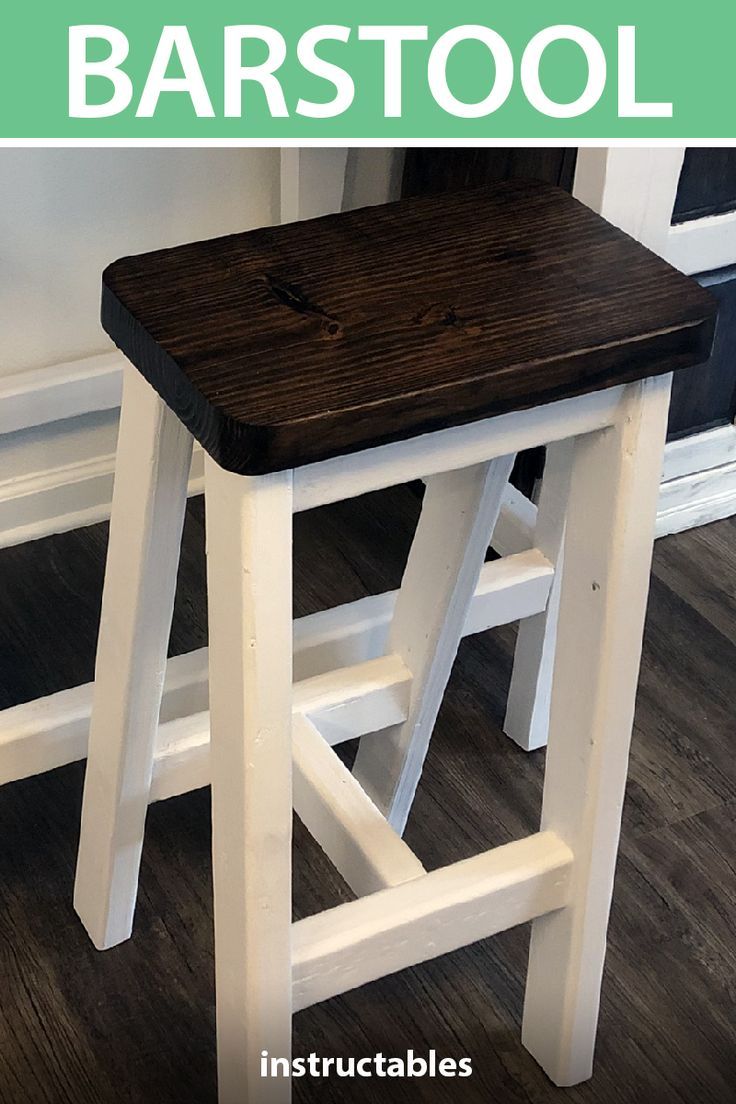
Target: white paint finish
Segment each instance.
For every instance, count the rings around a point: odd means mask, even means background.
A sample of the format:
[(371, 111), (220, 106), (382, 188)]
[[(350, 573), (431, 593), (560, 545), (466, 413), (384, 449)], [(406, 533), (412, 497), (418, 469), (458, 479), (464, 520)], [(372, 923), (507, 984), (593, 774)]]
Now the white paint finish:
[[(321, 730), (321, 738), (333, 745), (402, 721), (407, 715), (411, 675), (398, 657), (381, 657), (355, 666), (330, 672), (295, 683), (292, 688), (292, 709), (295, 717), (304, 715)], [(207, 708), (189, 712), (160, 725), (155, 755), (150, 801), (154, 802), (208, 785), (210, 781), (210, 716)], [(204, 684), (202, 690), (206, 698), (207, 688)]]
[(388, 640), (388, 652), (401, 656), (413, 675), (407, 719), (389, 731), (362, 738), (353, 769), (357, 779), (397, 831), (403, 832), (415, 794), (432, 733), (499, 511), (514, 459), (514, 453), (482, 464), (432, 477), (427, 483), (422, 509), (393, 614)]
[(572, 856), (568, 847), (549, 831), (498, 848), (431, 873), (407, 883), (296, 922), (293, 929), (294, 1010), (298, 1010), (360, 986), (378, 978), (438, 956), (563, 906), (568, 901)]
[(105, 265), (119, 256), (272, 223), (278, 211), (278, 152), (248, 149), (219, 150), (167, 149), (116, 150), (99, 148), (87, 150), (38, 148), (3, 150), (0, 178), (0, 238), (4, 244), (0, 291), (0, 376), (106, 351), (110, 346), (99, 325), (100, 274)]
[[(24, 433), (18, 457), (10, 457), (7, 451), (0, 461), (0, 470), (17, 468), (15, 460), (30, 459), (35, 444), (40, 444), (46, 466), (40, 471), (34, 471), (32, 462), (21, 475), (9, 474), (0, 481), (0, 547), (8, 547), (105, 520), (110, 515), (114, 470), (114, 454), (107, 453), (68, 464), (55, 455), (54, 434), (49, 433), (46, 440), (33, 442)], [(110, 446), (109, 437), (114, 437), (116, 426), (85, 427), (81, 434), (77, 427), (71, 434), (84, 448), (100, 435), (96, 430), (109, 428), (110, 433), (105, 435), (105, 445)]]
[[(363, 792), (310, 720), (294, 709), (294, 809), (357, 894), (369, 892), (389, 884), (396, 884), (423, 872), (418, 862)], [(210, 720), (208, 710), (163, 725), (160, 730), (161, 744), (156, 753), (150, 797), (151, 803), (208, 785), (210, 781)], [(319, 741), (318, 754), (308, 760), (307, 753), (315, 748), (309, 734), (314, 729)], [(338, 817), (344, 814), (350, 823), (341, 823)], [(362, 729), (358, 726), (353, 735), (360, 735)]]
[(672, 480), (736, 462), (736, 426), (728, 425), (669, 442), (666, 446), (662, 478), (663, 485)]
[[(525, 1018), (525, 1040), (554, 1079), (568, 1084), (589, 1072), (621, 809), (670, 381), (659, 379), (615, 390), (603, 406), (599, 394), (558, 405), (552, 440), (577, 435), (568, 519), (570, 539), (563, 573), (558, 655), (542, 831), (538, 836), (430, 875), (420, 875), (413, 859), (338, 765), (323, 737), (306, 728), (308, 745), (298, 749), (301, 789), (297, 800), (328, 849), (357, 887), (411, 879), (291, 928), (290, 913), (292, 705), (324, 723), (332, 740), (386, 720), (381, 710), (405, 709), (409, 670), (413, 677), (397, 756), (389, 743), (397, 728), (382, 735), (391, 793), (401, 792), (401, 824), (413, 791), (435, 717), (503, 496), (512, 458), (496, 452), (513, 427), (530, 444), (544, 443), (550, 425), (545, 408), (536, 423), (500, 418), (484, 427), (487, 462), (474, 463), (478, 427), (465, 427), (448, 452), (445, 431), (435, 436), (442, 456), (465, 457), (467, 467), (430, 479), (419, 531), (394, 610), (387, 654), (345, 670), (314, 675), (292, 688), (291, 554), (292, 472), (252, 479), (224, 472), (208, 459), (206, 468), (211, 639), (213, 833), (221, 1099), (234, 1104), (249, 1083), (256, 1092), (260, 1049), (288, 1056), (294, 968), (297, 1008), (536, 916)], [(206, 772), (206, 710), (195, 717), (169, 720), (159, 731), (160, 797), (173, 777), (185, 788)], [(479, 599), (509, 614), (508, 591), (526, 573), (547, 599), (553, 567), (547, 555), (535, 548), (493, 568), (490, 590)], [(551, 556), (559, 544), (559, 518), (543, 498), (537, 537)], [(190, 656), (178, 672), (177, 694), (194, 697), (199, 658)], [(376, 623), (361, 605), (357, 634), (375, 641)], [(407, 442), (393, 460), (415, 464), (414, 442)], [(330, 626), (321, 621), (315, 647), (329, 645)], [(289, 1099), (284, 1082), (272, 1082), (273, 1101)], [(180, 465), (178, 494), (183, 511), (187, 469)], [(386, 450), (373, 453), (380, 479), (385, 476)], [(561, 479), (551, 481), (550, 501), (564, 498)], [(564, 473), (564, 448), (551, 449), (552, 462)], [(380, 595), (375, 611), (382, 618), (394, 603)], [(355, 460), (362, 479), (371, 459), (362, 455)], [(346, 641), (345, 625), (333, 619), (331, 629)]]
[(523, 618), (534, 616), (545, 608), (554, 576), (554, 569), (548, 560), (535, 548), (483, 564), (479, 581), (463, 629), (463, 635), (469, 635)]
[(492, 537), (492, 547), (501, 556), (508, 556), (531, 549), (533, 545), (534, 530), (536, 523), (536, 505), (509, 482), (505, 491), (500, 514)]
[(122, 371), (126, 361), (121, 353), (115, 351), (62, 364), (26, 371), (0, 378), (0, 435), (81, 415), (119, 407), (122, 393)]
[(0, 785), (35, 775), (84, 758), (87, 754), (88, 736), (93, 684), (89, 683), (0, 711)]
[(281, 223), (288, 223), (314, 218), (340, 211), (342, 207), (348, 152), (346, 148), (334, 147), (330, 148), (285, 148), (281, 150)]
[(210, 662), (212, 806), (216, 992), (219, 1104), (240, 1104), (244, 1100), (281, 1104), (290, 1100), (289, 1081), (260, 1079), (260, 1051), (287, 1058), (291, 1051), (291, 945), (292, 708), (292, 477), (290, 471), (251, 479), (221, 470), (208, 456), (205, 464)]
[(672, 226), (668, 234), (664, 256), (674, 266), (691, 275), (736, 264), (736, 210), (724, 214), (711, 216)]
[(402, 721), (407, 715), (413, 676), (399, 655), (386, 655), (354, 666), (337, 669), (297, 683), (293, 690), (294, 709), (308, 717), (317, 727), (329, 744), (336, 744)]
[(536, 921), (533, 926), (523, 1025), (523, 1042), (557, 1085), (573, 1085), (591, 1075), (608, 918), (613, 884), (648, 587), (654, 523), (666, 428), (670, 379), (664, 377), (629, 386), (616, 428), (584, 437), (576, 443), (567, 518), (567, 527), (541, 830), (555, 832), (574, 852), (574, 880), (568, 908)]
[(351, 210), (397, 200), (401, 197), (401, 187), (404, 164), (404, 150), (387, 148), (353, 148), (348, 151), (343, 202), (343, 210)]
[(189, 713), (160, 725), (157, 746), (155, 751), (149, 801), (153, 803), (210, 785), (211, 777), (210, 752), (210, 717), (209, 708), (201, 711)]
[(682, 146), (667, 148), (660, 147), (640, 148), (611, 147), (604, 149), (579, 149), (575, 173), (574, 195), (608, 220), (662, 256), (667, 256), (670, 226), (685, 150)]
[(470, 466), (517, 451), (584, 433), (613, 424), (623, 391), (620, 386), (577, 398), (567, 399), (534, 408), (442, 430), (300, 468), (294, 472), (294, 510), (310, 509), (316, 506), (358, 496), (370, 491)]
[[(389, 614), (385, 619), (379, 639), (369, 618), (355, 620), (355, 636), (341, 630), (350, 626), (349, 616), (354, 606), (361, 606), (376, 599), (366, 599), (294, 622), (296, 628), (307, 622), (317, 622), (314, 642), (307, 631), (300, 638), (295, 631), (294, 671), (299, 680), (293, 684), (293, 712), (308, 715), (329, 744), (335, 744), (400, 723), (408, 717), (411, 674), (399, 655), (386, 655), (365, 659), (359, 658), (351, 667), (339, 661), (375, 648), (382, 652), (388, 641)], [(160, 800), (209, 784), (209, 715), (206, 709), (206, 650), (193, 654), (188, 684), (180, 677), (176, 694), (189, 689), (190, 708), (160, 726), (150, 801)], [(463, 632), (467, 634), (543, 609), (552, 576), (552, 568), (536, 550), (485, 565)], [(331, 641), (318, 624), (321, 619), (338, 612), (343, 616), (331, 622), (335, 635)], [(316, 674), (309, 670), (316, 657), (327, 665)], [(528, 572), (528, 579), (522, 587), (523, 571)], [(496, 615), (489, 620), (491, 608)]]
[[(117, 419), (113, 410), (108, 414), (59, 422), (14, 434), (1, 441), (0, 480), (0, 547), (10, 546), (106, 520), (110, 515), (115, 465), (115, 444), (117, 436)], [(195, 445), (188, 491), (190, 495), (201, 493), (203, 486), (203, 452)]]
[[(397, 596), (395, 591), (372, 596), (297, 620), (294, 627), (295, 677), (300, 679), (378, 656), (388, 648), (388, 632)], [(545, 606), (554, 570), (540, 553), (532, 550), (484, 564), (463, 631), (468, 635), (540, 612)]]
[[(208, 653), (206, 648), (168, 660), (162, 701), (151, 800), (157, 800), (208, 784)], [(0, 784), (26, 777), (85, 757), (93, 686), (89, 684), (0, 711)], [(377, 658), (385, 651), (396, 592), (386, 592), (294, 621), (294, 676), (297, 682)], [(551, 565), (536, 550), (484, 564), (464, 629), (469, 634), (540, 612), (545, 606), (553, 573)], [(385, 694), (381, 699), (383, 707), (395, 708)], [(382, 724), (396, 721), (383, 713)], [(200, 722), (193, 722), (192, 715), (201, 713)], [(193, 744), (192, 731), (198, 734)]]
[[(716, 521), (736, 514), (736, 427), (728, 425), (667, 443), (665, 447), (663, 475), (660, 490), (655, 534), (657, 538)], [(505, 502), (492, 542), (495, 550), (506, 556), (512, 547), (523, 547), (532, 543), (528, 528), (533, 529), (537, 507), (517, 491), (514, 500)]]
[(377, 595), (370, 595), (347, 604), (317, 612), (294, 622), (294, 648), (295, 678), (303, 679), (380, 656), (385, 652), (389, 627), (397, 592), (393, 591)]
[(656, 534), (663, 536), (732, 516), (736, 511), (736, 462), (705, 469), (663, 483), (661, 489)]
[(736, 514), (736, 427), (728, 425), (668, 443), (665, 449), (665, 460), (659, 501), (656, 536), (664, 536)]
[(554, 660), (566, 510), (574, 440), (570, 440), (548, 446), (534, 537), (534, 545), (554, 567), (554, 577), (546, 609), (535, 616), (522, 620), (519, 629), (503, 730), (526, 751), (546, 746), (549, 726), (549, 709)]
[(172, 612), (192, 446), (192, 437), (132, 366), (126, 372), (113, 507), (98, 646), (74, 905), (97, 948), (110, 947), (129, 937), (132, 927), (139, 869)]
[(356, 895), (360, 897), (422, 876), (425, 872), (419, 860), (390, 825), (309, 719), (297, 713), (294, 718), (293, 737), (294, 772), (294, 806), (298, 816)]

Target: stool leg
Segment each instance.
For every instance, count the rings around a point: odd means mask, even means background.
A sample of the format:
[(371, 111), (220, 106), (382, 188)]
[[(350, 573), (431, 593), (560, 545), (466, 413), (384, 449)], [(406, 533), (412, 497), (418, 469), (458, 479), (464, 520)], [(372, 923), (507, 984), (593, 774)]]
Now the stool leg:
[(413, 675), (408, 719), (401, 725), (362, 738), (354, 768), (355, 776), (397, 831), (403, 832), (420, 777), (431, 734), (462, 635), (464, 623), (496, 522), (514, 457), (506, 456), (480, 465), (435, 476), (427, 481), (424, 503), (397, 600), (389, 636), (388, 651), (402, 656)]
[(571, 478), (541, 829), (555, 831), (574, 853), (572, 898), (567, 907), (536, 920), (533, 924), (523, 1023), (523, 1042), (557, 1085), (572, 1085), (591, 1076), (601, 983), (636, 691), (669, 397), (669, 377), (629, 385), (624, 396), (619, 425), (576, 441)]
[(283, 1104), (290, 1099), (289, 1079), (260, 1077), (262, 1050), (277, 1058), (291, 1058), (291, 854), (292, 798), (291, 769), (292, 591), (292, 475), (288, 472), (254, 478), (232, 475), (206, 458), (207, 565), (210, 641), (211, 763), (219, 1104)]
[(546, 745), (548, 736), (550, 699), (557, 626), (565, 519), (573, 441), (567, 440), (548, 445), (537, 517), (534, 544), (555, 567), (555, 575), (545, 611), (520, 622), (503, 731), (525, 750), (533, 750)]
[(76, 910), (98, 949), (110, 948), (131, 935), (159, 714), (175, 591), (193, 438), (134, 368), (126, 367), (108, 550), (96, 666), (74, 901)]

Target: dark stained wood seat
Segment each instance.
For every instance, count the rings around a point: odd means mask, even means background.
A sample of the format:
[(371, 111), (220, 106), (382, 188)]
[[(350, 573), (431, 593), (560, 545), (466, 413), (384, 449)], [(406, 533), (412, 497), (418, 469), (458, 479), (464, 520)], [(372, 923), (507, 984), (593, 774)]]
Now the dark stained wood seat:
[(500, 413), (533, 406), (697, 364), (709, 356), (717, 307), (709, 294), (561, 190), (535, 182), (512, 181), (492, 187), (396, 203), (285, 226), (271, 227), (118, 260), (103, 273), (102, 322), (109, 335), (208, 451), (225, 468), (245, 474), (267, 473)]

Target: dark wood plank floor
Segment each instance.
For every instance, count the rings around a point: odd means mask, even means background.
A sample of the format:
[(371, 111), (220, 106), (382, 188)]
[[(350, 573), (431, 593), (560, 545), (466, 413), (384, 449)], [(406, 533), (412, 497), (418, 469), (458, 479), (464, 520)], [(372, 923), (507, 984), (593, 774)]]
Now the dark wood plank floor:
[[(298, 1081), (295, 1096), (300, 1102), (467, 1102), (605, 1104), (725, 1104), (736, 1097), (734, 798), (736, 703), (736, 521), (728, 521), (658, 542), (594, 1080), (572, 1090), (554, 1089), (519, 1044), (519, 1024), (528, 931), (519, 929), (300, 1014), (295, 1020), (295, 1053), (357, 1056), (427, 1051), (473, 1058), (474, 1076), (468, 1081)], [(5, 787), (0, 792), (0, 1095), (1, 1104), (207, 1104), (215, 1098), (212, 946), (208, 794), (201, 791), (154, 806), (149, 816), (135, 935), (129, 943), (102, 955), (92, 950), (70, 904), (83, 770), (77, 765)], [(511, 627), (468, 640), (462, 646), (408, 831), (409, 842), (431, 868), (536, 829), (544, 753), (526, 756), (499, 731), (515, 636)], [(106, 532), (99, 526), (0, 553), (0, 705), (11, 705), (91, 678)], [(416, 510), (417, 498), (403, 488), (297, 518), (296, 611), (302, 613), (398, 584)], [(197, 500), (190, 506), (171, 652), (186, 651), (205, 642), (202, 507)], [(298, 916), (348, 898), (345, 886), (297, 824), (295, 893)]]

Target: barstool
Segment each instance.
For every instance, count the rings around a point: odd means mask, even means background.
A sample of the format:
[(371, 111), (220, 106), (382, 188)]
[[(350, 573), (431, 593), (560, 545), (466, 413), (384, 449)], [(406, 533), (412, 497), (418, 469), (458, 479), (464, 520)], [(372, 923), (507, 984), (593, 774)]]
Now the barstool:
[[(97, 947), (113, 946), (131, 931), (193, 436), (205, 449), (211, 712), (191, 718), (192, 731), (210, 725), (219, 1090), (222, 1104), (288, 1100), (288, 1082), (261, 1079), (261, 1053), (289, 1058), (292, 1012), (523, 922), (533, 921), (522, 1040), (557, 1085), (571, 1085), (590, 1076), (642, 635), (671, 373), (708, 358), (716, 308), (706, 292), (563, 192), (541, 184), (513, 182), (496, 187), (398, 203), (122, 259), (103, 275), (102, 324), (133, 364), (126, 376), (74, 904)], [(401, 836), (460, 639), (493, 590), (484, 557), (516, 450), (541, 445), (549, 448), (536, 532), (543, 543), (566, 535), (541, 828), (538, 833), (428, 874)], [(292, 683), (292, 513), (419, 478), (428, 486), (400, 591), (390, 598), (388, 637), (382, 655)], [(291, 823), (293, 806), (357, 895), (357, 900), (291, 923)], [(354, 771), (348, 773), (330, 745), (362, 736)]]

